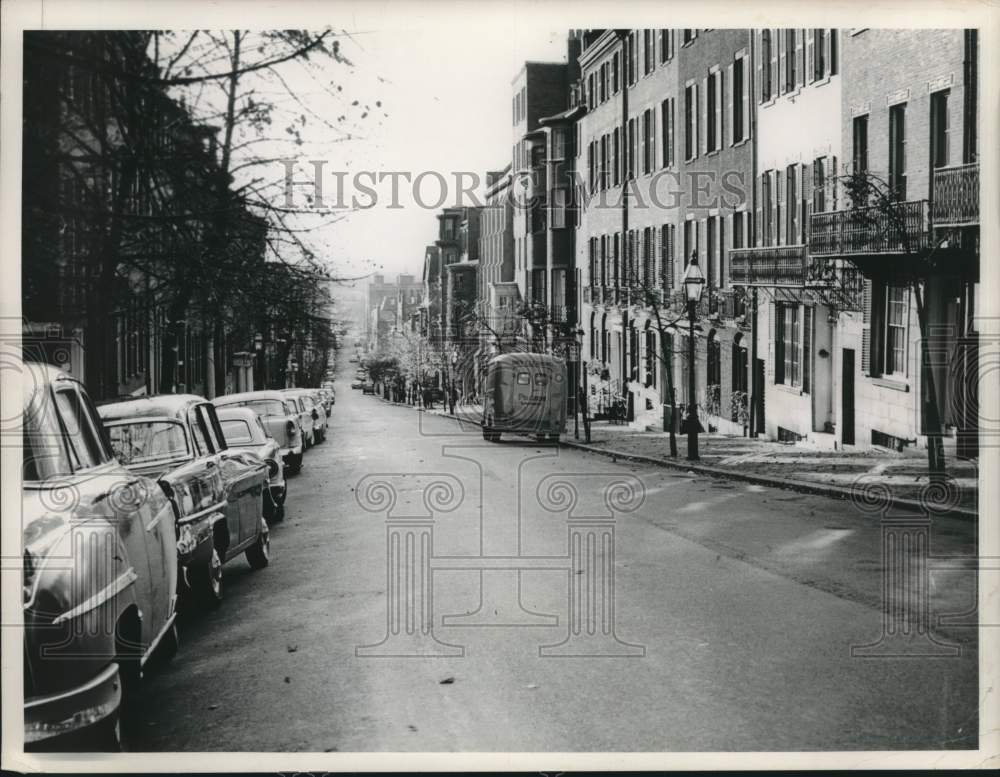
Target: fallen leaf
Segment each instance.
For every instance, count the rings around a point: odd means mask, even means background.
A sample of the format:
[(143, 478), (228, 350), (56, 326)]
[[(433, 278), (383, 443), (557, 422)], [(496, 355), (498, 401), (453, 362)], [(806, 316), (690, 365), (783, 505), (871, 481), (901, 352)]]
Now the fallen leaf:
[(287, 652), (292, 653), (296, 652), (298, 650), (298, 646), (296, 645), (288, 645), (287, 648)]
[(289, 684), (290, 682), (290, 678), (289, 676), (285, 676), (284, 679), (284, 683)]
[(525, 686), (527, 690), (528, 689), (533, 690), (538, 688), (538, 684), (530, 683)]
[(440, 683), (439, 684), (445, 685), (452, 684), (456, 681), (454, 677), (448, 677), (438, 682)]
[(209, 711), (210, 710), (215, 710), (219, 709), (220, 705), (218, 704), (212, 704), (208, 706)]

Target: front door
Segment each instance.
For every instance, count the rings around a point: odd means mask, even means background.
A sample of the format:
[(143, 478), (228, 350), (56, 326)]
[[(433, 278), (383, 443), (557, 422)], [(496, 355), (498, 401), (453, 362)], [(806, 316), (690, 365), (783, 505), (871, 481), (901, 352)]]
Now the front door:
[(842, 420), (841, 441), (842, 445), (855, 445), (855, 383), (854, 379), (855, 373), (854, 363), (855, 353), (853, 349), (842, 349), (842, 356), (841, 385), (842, 401), (841, 416)]

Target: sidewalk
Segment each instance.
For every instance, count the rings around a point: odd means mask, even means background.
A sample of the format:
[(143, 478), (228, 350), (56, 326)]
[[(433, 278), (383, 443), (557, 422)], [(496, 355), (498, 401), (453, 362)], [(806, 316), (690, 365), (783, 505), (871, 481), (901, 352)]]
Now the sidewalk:
[[(677, 434), (678, 458), (669, 457), (669, 435), (663, 432), (639, 431), (628, 426), (599, 421), (591, 423), (591, 443), (586, 445), (582, 421), (579, 430), (580, 440), (574, 439), (572, 419), (568, 419), (562, 445), (616, 458), (628, 459), (762, 485), (849, 500), (861, 511), (877, 515), (890, 505), (903, 509), (975, 520), (978, 515), (978, 462), (947, 457), (948, 482), (945, 487), (932, 486), (928, 480), (926, 451), (908, 449), (900, 453), (883, 449), (864, 451), (833, 451), (817, 448), (806, 443), (784, 443), (711, 433), (699, 434), (699, 463), (686, 460), (687, 437)], [(482, 406), (456, 405), (455, 415), (460, 421), (478, 425)], [(447, 407), (436, 406), (426, 412), (449, 417)]]
[(901, 453), (882, 449), (867, 451), (836, 451), (822, 450), (804, 443), (783, 443), (717, 434), (699, 434), (699, 463), (693, 463), (686, 460), (687, 437), (677, 435), (678, 458), (669, 458), (669, 434), (662, 432), (638, 431), (627, 426), (598, 422), (591, 425), (591, 444), (583, 444), (584, 434), (581, 424), (580, 441), (574, 439), (571, 431), (563, 437), (563, 444), (605, 455), (629, 458), (721, 476), (848, 499), (865, 512), (877, 513), (890, 502), (899, 507), (972, 518), (977, 516), (978, 470), (976, 462), (949, 458), (947, 462), (948, 483), (946, 487), (931, 486), (928, 481), (926, 451), (908, 449)]

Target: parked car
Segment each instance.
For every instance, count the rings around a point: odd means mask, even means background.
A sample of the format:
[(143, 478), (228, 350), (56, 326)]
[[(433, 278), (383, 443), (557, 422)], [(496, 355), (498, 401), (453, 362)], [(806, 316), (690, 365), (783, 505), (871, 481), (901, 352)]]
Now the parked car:
[(151, 396), (100, 405), (99, 410), (117, 457), (130, 471), (156, 478), (175, 509), (179, 531), (178, 549), (185, 592), (204, 606), (216, 607), (222, 599), (223, 564), (243, 553), (253, 570), (269, 566), (269, 529), (263, 513), (268, 469), (259, 459), (228, 449), (213, 404), (200, 396), (182, 394)]
[(351, 389), (355, 390), (363, 388), (364, 383), (362, 379), (357, 379), (351, 382)]
[(217, 408), (232, 407), (243, 407), (251, 409), (259, 415), (269, 436), (279, 444), (281, 457), (287, 474), (297, 474), (301, 469), (305, 441), (297, 404), (282, 392), (266, 390), (225, 395), (212, 400)]
[(226, 443), (230, 450), (239, 450), (255, 455), (267, 466), (269, 479), (264, 506), (264, 514), (269, 523), (279, 522), (284, 519), (284, 508), (287, 492), (279, 444), (269, 436), (259, 415), (251, 409), (244, 407), (231, 406), (218, 408), (217, 413)]
[(374, 394), (374, 383), (371, 381), (366, 379), (362, 385), (363, 394)]
[(314, 428), (315, 421), (311, 408), (300, 394), (298, 389), (284, 389), (279, 392), (285, 400), (291, 403), (297, 414), (298, 423), (302, 433), (303, 445), (303, 450), (307, 450), (316, 444), (316, 440)]
[(312, 420), (312, 445), (318, 444), (326, 440), (327, 415), (315, 389), (301, 388), (285, 389), (287, 394), (294, 396), (303, 403)]
[(24, 729), (26, 750), (120, 749), (123, 723), (127, 723), (146, 664), (156, 651), (170, 657), (177, 649), (175, 614), (178, 572), (176, 523), (169, 501), (152, 480), (129, 472), (115, 459), (99, 417), (82, 384), (50, 365), (23, 365), (23, 485), (22, 496), (24, 648)]
[(332, 404), (328, 402), (327, 395), (320, 389), (312, 389), (307, 392), (312, 399), (318, 412), (319, 418), (318, 422), (321, 429), (320, 441), (326, 441)]

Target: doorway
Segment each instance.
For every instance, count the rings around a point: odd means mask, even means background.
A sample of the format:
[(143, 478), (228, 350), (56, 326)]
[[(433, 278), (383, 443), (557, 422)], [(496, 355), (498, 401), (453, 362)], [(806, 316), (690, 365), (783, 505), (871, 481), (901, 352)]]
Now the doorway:
[(855, 351), (851, 349), (842, 349), (841, 385), (842, 393), (842, 400), (841, 417), (842, 421), (841, 440), (842, 445), (855, 445)]

